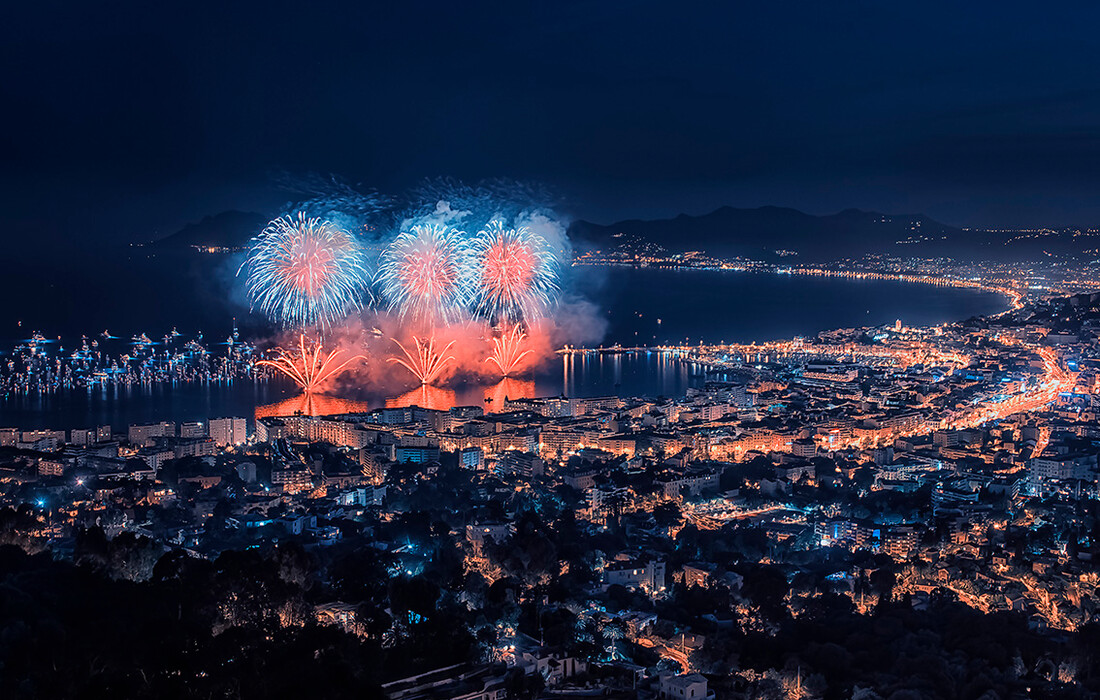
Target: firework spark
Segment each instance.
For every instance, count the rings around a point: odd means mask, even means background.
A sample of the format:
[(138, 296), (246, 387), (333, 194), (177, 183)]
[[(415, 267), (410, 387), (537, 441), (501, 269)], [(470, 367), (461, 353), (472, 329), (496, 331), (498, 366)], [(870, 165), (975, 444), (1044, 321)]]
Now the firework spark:
[(475, 311), (495, 321), (509, 321), (514, 323), (542, 316), (558, 288), (556, 263), (545, 240), (525, 227), (507, 228), (502, 222), (493, 220), (479, 233), (473, 244), (475, 279), (473, 297)]
[(319, 340), (307, 343), (305, 335), (301, 333), (297, 349), (290, 351), (277, 349), (273, 358), (259, 361), (259, 365), (271, 367), (293, 379), (307, 393), (311, 393), (319, 389), (328, 381), (346, 370), (350, 364), (357, 360), (366, 359), (363, 355), (357, 355), (340, 362), (339, 357), (345, 353), (340, 348), (327, 353)]
[(383, 253), (379, 268), (379, 281), (388, 307), (403, 317), (431, 325), (451, 322), (457, 319), (468, 302), (469, 280), (469, 253), (463, 232), (438, 225), (418, 225), (398, 236)]
[(363, 295), (370, 283), (364, 254), (357, 240), (345, 230), (316, 218), (308, 218), (301, 212), (295, 217), (281, 217), (272, 221), (256, 239), (242, 268), (248, 268), (246, 281), (250, 303), (272, 318), (288, 326), (318, 325), (324, 330), (361, 307)]
[(524, 347), (527, 337), (520, 326), (516, 325), (499, 336), (492, 338), (493, 349), (486, 362), (494, 363), (500, 371), (502, 376), (507, 377), (516, 372), (524, 358), (531, 354), (530, 350)]
[(455, 360), (454, 355), (446, 355), (455, 341), (448, 342), (441, 350), (437, 350), (434, 337), (430, 338), (425, 342), (414, 336), (413, 341), (416, 352), (412, 352), (394, 338), (394, 342), (404, 352), (405, 358), (397, 357), (389, 357), (388, 362), (395, 362), (405, 367), (423, 384), (428, 384), (439, 377), (445, 367)]

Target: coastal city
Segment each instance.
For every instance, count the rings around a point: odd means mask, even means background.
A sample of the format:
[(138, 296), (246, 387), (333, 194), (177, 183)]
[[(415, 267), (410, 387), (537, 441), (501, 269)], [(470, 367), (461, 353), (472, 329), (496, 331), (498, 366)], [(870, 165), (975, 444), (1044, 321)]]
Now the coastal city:
[[(860, 676), (848, 655), (896, 653), (908, 615), (949, 618), (993, 645), (1011, 637), (1033, 653), (995, 662), (969, 657), (968, 671), (995, 687), (1065, 689), (1084, 679), (1091, 651), (1064, 644), (1064, 634), (1096, 628), (1100, 520), (1097, 461), (1100, 295), (1089, 293), (1020, 303), (1002, 314), (927, 328), (889, 326), (836, 330), (780, 343), (646, 348), (564, 348), (564, 361), (615, 361), (625, 353), (647, 352), (705, 369), (707, 382), (683, 396), (506, 398), (493, 405), (433, 409), (412, 405), (344, 415), (211, 416), (205, 421), (42, 430), (0, 429), (0, 541), (65, 562), (92, 566), (110, 579), (140, 583), (175, 579), (197, 587), (179, 613), (213, 630), (276, 629), (284, 636), (322, 628), (372, 652), (359, 661), (387, 698), (493, 698), (511, 694), (584, 694), (590, 687), (621, 696), (676, 697), (813, 697), (828, 686), (899, 682), (912, 671), (884, 656), (874, 678)], [(838, 647), (837, 627), (871, 614), (892, 622), (863, 640), (865, 650)], [(199, 682), (214, 671), (194, 651), (173, 670), (183, 682)], [(975, 683), (944, 672), (936, 692), (954, 694)], [(981, 615), (1013, 613), (1008, 629), (985, 630)], [(39, 557), (8, 566), (45, 567)], [(9, 652), (31, 639), (3, 643)]]
[[(143, 333), (127, 339), (104, 332), (96, 336), (81, 335), (72, 348), (66, 348), (67, 338), (49, 338), (39, 331), (18, 342), (0, 363), (0, 396), (48, 394), (75, 389), (186, 383), (222, 383), (237, 380), (268, 380), (280, 373), (259, 362), (265, 355), (256, 343), (243, 339), (235, 326), (226, 339), (206, 339), (201, 332), (188, 337), (174, 329), (154, 341)], [(1013, 311), (1025, 301), (1098, 289), (1100, 283), (1093, 283), (1089, 264), (1065, 262), (1050, 269), (1034, 265), (961, 264), (951, 260), (869, 256), (856, 260), (844, 260), (825, 265), (776, 265), (757, 260), (727, 260), (700, 253), (672, 254), (665, 250), (621, 244), (604, 253), (598, 250), (578, 253), (570, 263), (576, 267), (616, 267), (703, 270), (719, 270), (732, 273), (792, 275), (852, 280), (888, 281), (989, 292), (1002, 296)]]
[(1091, 700), (1100, 697), (1100, 78), (1096, 53), (1100, 4), (926, 3), (495, 3), (385, 2), (80, 3), (63, 1), (6, 5), (0, 49), (0, 194), (0, 700)]

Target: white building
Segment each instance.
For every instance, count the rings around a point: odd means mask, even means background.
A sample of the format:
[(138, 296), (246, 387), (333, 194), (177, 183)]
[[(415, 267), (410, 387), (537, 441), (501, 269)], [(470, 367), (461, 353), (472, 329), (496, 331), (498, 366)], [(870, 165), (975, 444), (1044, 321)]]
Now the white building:
[(666, 566), (664, 562), (659, 560), (650, 560), (644, 563), (631, 561), (622, 562), (618, 561), (609, 563), (604, 570), (604, 580), (607, 585), (620, 585), (630, 589), (642, 589), (650, 593), (655, 593), (665, 589)]
[(512, 533), (514, 529), (513, 525), (509, 523), (485, 522), (487, 523), (470, 524), (466, 526), (466, 537), (468, 541), (478, 546), (484, 545), (485, 541), (490, 540), (496, 543), (504, 542)]
[(220, 418), (209, 421), (209, 435), (218, 447), (246, 443), (247, 435), (247, 423), (245, 418)]
[(128, 431), (128, 441), (131, 445), (138, 446), (144, 446), (150, 443), (150, 439), (154, 437), (175, 437), (175, 424), (172, 422), (161, 422), (148, 425), (130, 425)]
[(70, 432), (70, 437), (69, 442), (74, 445), (81, 446), (86, 446), (97, 441), (95, 429), (72, 429)]
[(708, 687), (706, 678), (699, 674), (694, 673), (675, 676), (661, 676), (658, 697), (662, 700), (706, 700), (708, 696)]

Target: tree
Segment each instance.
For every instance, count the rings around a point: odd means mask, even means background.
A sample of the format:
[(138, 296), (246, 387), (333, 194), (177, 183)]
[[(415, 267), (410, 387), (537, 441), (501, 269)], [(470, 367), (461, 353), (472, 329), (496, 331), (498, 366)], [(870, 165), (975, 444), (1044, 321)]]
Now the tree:
[(789, 589), (786, 575), (779, 567), (772, 565), (750, 567), (744, 575), (741, 593), (773, 620), (783, 616), (785, 612), (784, 601)]
[(887, 601), (891, 600), (893, 591), (896, 581), (896, 576), (892, 569), (884, 565), (871, 572), (868, 578), (871, 586), (873, 590), (877, 591), (882, 601)]
[(430, 618), (436, 607), (436, 603), (440, 595), (440, 588), (434, 583), (421, 575), (410, 578), (401, 577), (393, 580), (390, 585), (389, 594), (391, 605), (391, 611), (401, 619), (412, 621), (418, 621)]
[(164, 547), (146, 536), (136, 537), (133, 532), (126, 531), (119, 534), (109, 545), (110, 558), (109, 563), (109, 572), (112, 577), (135, 581), (144, 581), (152, 577), (156, 564), (163, 555)]
[(678, 525), (683, 522), (682, 512), (678, 504), (673, 501), (666, 501), (657, 505), (653, 511), (653, 516), (657, 526), (666, 529), (671, 528)]

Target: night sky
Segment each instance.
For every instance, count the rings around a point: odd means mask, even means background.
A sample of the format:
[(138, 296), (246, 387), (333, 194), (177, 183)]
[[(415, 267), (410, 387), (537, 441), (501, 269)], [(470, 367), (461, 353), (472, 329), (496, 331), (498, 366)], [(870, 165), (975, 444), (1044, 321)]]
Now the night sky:
[(1100, 217), (1100, 6), (1089, 4), (828, 2), (686, 3), (588, 1), (543, 3), (414, 2), (110, 3), (41, 2), (9, 4), (0, 23), (0, 122), (0, 222), (6, 240), (146, 240), (170, 233), (188, 221), (229, 208), (265, 211), (287, 198), (273, 183), (273, 173), (336, 173), (351, 181), (394, 192), (431, 176), (514, 178), (542, 182), (561, 193), (571, 214), (598, 221), (704, 212), (719, 206), (785, 205), (820, 214), (853, 207), (896, 213), (922, 212), (950, 224), (966, 226), (1099, 225)]

